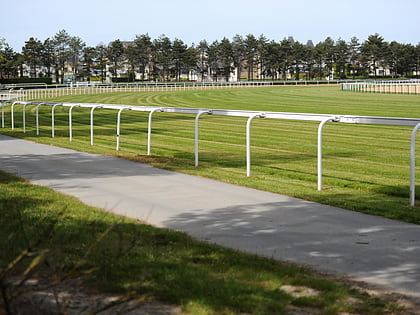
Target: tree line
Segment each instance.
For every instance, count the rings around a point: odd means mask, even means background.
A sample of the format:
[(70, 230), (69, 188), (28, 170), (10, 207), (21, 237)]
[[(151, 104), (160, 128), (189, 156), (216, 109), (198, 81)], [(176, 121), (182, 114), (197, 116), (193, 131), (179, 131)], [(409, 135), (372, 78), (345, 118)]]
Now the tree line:
[(179, 39), (172, 40), (163, 34), (154, 40), (147, 34), (137, 35), (133, 41), (125, 42), (118, 39), (113, 41), (108, 45), (100, 44), (94, 47), (87, 46), (81, 38), (71, 35), (65, 30), (61, 30), (53, 36), (42, 41), (33, 37), (27, 40), (20, 53), (14, 51), (4, 40), (0, 38), (0, 78), (8, 78), (29, 76), (34, 78), (41, 77), (54, 77), (62, 83), (65, 74), (71, 73), (77, 81), (89, 80), (93, 77), (104, 79), (108, 72), (114, 79), (123, 75), (127, 81), (134, 81), (140, 74), (140, 80), (180, 80), (182, 74), (193, 72), (202, 78), (207, 77), (223, 77), (227, 79), (236, 71), (236, 80), (245, 79), (251, 80), (260, 79), (321, 79), (332, 76), (342, 78), (357, 78), (371, 76), (411, 77), (420, 75), (420, 45), (405, 44), (394, 41), (388, 42), (377, 33), (369, 36), (365, 41), (361, 42), (355, 36), (348, 41), (340, 39), (336, 41), (329, 37), (315, 45), (310, 41), (304, 44), (289, 38), (279, 41), (269, 40), (263, 35), (256, 37), (251, 34), (245, 36), (237, 35), (231, 39), (225, 38), (208, 43), (205, 39), (189, 46)]

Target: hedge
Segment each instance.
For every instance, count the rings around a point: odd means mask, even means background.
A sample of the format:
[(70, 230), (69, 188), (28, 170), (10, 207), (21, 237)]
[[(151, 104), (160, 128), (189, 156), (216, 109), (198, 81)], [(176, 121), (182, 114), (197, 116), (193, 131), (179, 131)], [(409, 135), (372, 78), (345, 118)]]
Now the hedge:
[(48, 77), (42, 77), (40, 78), (14, 78), (4, 79), (0, 79), (0, 84), (16, 84), (35, 83), (41, 83), (52, 84), (52, 78)]

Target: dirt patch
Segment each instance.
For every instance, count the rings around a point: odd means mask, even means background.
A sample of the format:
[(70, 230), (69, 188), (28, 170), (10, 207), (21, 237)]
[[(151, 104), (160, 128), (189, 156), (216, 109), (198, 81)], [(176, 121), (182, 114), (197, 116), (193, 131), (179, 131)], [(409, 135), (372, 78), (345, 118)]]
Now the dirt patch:
[(308, 287), (300, 286), (284, 285), (279, 288), (281, 289), (294, 297), (306, 297), (317, 296), (320, 294), (319, 291), (313, 289)]
[(383, 85), (377, 84), (379, 85), (370, 85), (362, 90), (366, 92), (384, 93), (399, 94), (420, 94), (420, 85), (401, 84), (401, 85), (395, 84), (397, 85), (386, 84), (388, 85)]

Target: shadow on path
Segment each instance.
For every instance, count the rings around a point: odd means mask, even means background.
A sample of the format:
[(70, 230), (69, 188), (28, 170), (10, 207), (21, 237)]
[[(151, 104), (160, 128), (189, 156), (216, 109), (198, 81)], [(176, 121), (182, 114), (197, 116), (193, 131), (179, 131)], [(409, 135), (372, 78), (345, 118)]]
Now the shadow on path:
[(362, 280), (398, 288), (420, 297), (420, 226), (408, 224), (349, 211), (302, 201), (303, 202), (289, 201), (235, 206), (205, 211), (199, 210), (182, 213), (171, 218), (165, 222), (166, 227), (187, 231), (197, 238), (257, 254), (298, 263), (304, 263), (323, 271), (341, 274), (345, 273)]

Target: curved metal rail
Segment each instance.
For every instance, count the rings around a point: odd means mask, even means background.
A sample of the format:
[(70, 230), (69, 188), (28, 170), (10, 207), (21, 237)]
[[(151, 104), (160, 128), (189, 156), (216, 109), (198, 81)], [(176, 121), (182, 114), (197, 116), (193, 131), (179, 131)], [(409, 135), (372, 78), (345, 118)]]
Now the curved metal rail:
[[(259, 118), (289, 120), (306, 121), (314, 121), (319, 122), (318, 131), (317, 155), (318, 167), (318, 190), (322, 191), (322, 138), (324, 126), (329, 122), (340, 123), (383, 125), (413, 127), (410, 149), (411, 149), (410, 164), (410, 205), (415, 206), (415, 157), (416, 137), (417, 131), (420, 127), (420, 118), (414, 118), (385, 117), (369, 116), (343, 115), (301, 113), (279, 112), (266, 112), (243, 110), (210, 109), (194, 108), (163, 107), (145, 106), (136, 106), (112, 104), (80, 103), (27, 102), (18, 101), (0, 100), (2, 107), (2, 128), (4, 128), (5, 111), (4, 108), (7, 103), (11, 103), (11, 121), (12, 131), (14, 128), (14, 107), (17, 105), (23, 105), (24, 112), (27, 105), (36, 105), (37, 136), (39, 133), (39, 127), (38, 108), (41, 106), (52, 106), (52, 132), (51, 136), (54, 137), (54, 111), (57, 106), (69, 107), (69, 128), (70, 142), (72, 139), (72, 109), (75, 107), (90, 108), (91, 142), (93, 146), (93, 117), (95, 109), (109, 109), (118, 110), (117, 116), (116, 141), (116, 150), (119, 150), (120, 138), (120, 124), (121, 114), (123, 110), (149, 112), (148, 127), (147, 154), (151, 155), (152, 118), (153, 114), (157, 112), (185, 114), (195, 114), (195, 166), (198, 166), (199, 118), (204, 114), (209, 114), (219, 116), (243, 117), (248, 119), (246, 126), (246, 175), (251, 176), (251, 123), (253, 119)], [(24, 133), (26, 130), (26, 123), (24, 120)]]

